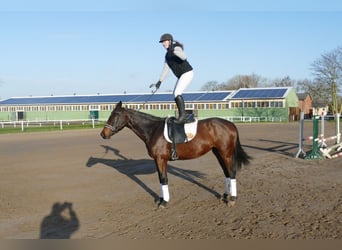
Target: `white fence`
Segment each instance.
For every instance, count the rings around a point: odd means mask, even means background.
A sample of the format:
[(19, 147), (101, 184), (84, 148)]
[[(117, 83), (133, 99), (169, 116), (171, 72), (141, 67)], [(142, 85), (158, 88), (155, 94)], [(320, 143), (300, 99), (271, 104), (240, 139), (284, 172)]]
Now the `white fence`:
[(225, 117), (220, 117), (227, 120), (228, 120), (232, 122), (250, 123), (255, 122), (283, 122), (282, 118), (280, 117), (255, 117), (237, 116), (229, 116)]
[[(85, 119), (81, 120), (41, 120), (43, 121), (35, 120), (29, 121), (25, 120), (19, 121), (0, 121), (0, 129), (7, 128), (21, 128), (22, 132), (26, 128), (33, 127), (39, 127), (48, 126), (59, 127), (60, 130), (63, 130), (64, 127), (72, 125), (89, 126), (95, 128), (95, 124), (104, 124), (105, 120)], [(239, 123), (238, 122), (244, 123), (261, 122), (283, 122), (280, 117), (257, 117), (235, 116), (229, 116), (225, 117), (220, 117), (233, 122)], [(201, 117), (198, 119), (203, 119), (206, 117)]]
[(59, 127), (60, 131), (61, 130), (66, 126), (74, 125), (87, 126), (94, 128), (96, 124), (104, 122), (105, 121), (101, 121), (92, 119), (85, 120), (87, 119), (83, 120), (51, 120), (37, 121), (39, 120), (31, 121), (23, 121), (25, 120), (19, 121), (6, 121), (0, 122), (0, 129), (7, 128), (20, 128), (23, 132), (26, 128), (33, 127), (39, 127), (48, 126)]

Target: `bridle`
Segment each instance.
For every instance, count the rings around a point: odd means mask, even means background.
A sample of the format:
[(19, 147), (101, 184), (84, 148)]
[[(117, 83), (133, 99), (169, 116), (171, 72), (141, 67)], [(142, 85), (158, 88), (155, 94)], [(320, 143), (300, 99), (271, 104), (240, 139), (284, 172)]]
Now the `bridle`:
[(113, 133), (115, 129), (114, 126), (111, 125), (107, 123), (104, 125), (106, 126), (104, 127), (110, 129)]

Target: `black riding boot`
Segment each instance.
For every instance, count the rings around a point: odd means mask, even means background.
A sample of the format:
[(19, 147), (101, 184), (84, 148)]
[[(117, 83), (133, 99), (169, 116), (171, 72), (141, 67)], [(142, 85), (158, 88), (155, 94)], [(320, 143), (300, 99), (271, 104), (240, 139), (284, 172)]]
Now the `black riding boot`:
[(178, 124), (186, 123), (185, 122), (186, 118), (186, 114), (184, 100), (182, 96), (183, 95), (178, 95), (175, 99), (176, 104), (178, 108), (179, 113), (178, 120), (177, 118), (174, 122)]

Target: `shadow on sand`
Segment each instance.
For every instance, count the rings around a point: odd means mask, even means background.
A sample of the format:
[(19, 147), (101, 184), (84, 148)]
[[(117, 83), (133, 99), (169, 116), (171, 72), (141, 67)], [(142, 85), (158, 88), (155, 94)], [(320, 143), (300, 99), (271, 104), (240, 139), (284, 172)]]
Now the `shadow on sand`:
[(72, 203), (68, 202), (61, 203), (57, 202), (52, 206), (50, 214), (43, 218), (40, 228), (40, 239), (70, 239), (71, 235), (79, 229), (79, 220), (76, 213), (73, 209)]
[[(260, 139), (256, 141), (258, 141), (258, 146), (251, 145), (245, 144), (241, 145), (245, 148), (249, 148), (258, 150), (263, 151), (272, 152), (280, 154), (287, 156), (293, 156), (294, 154), (295, 149), (298, 149), (298, 143), (294, 143), (281, 141), (272, 140)], [(265, 143), (265, 146), (260, 146), (260, 143)]]
[[(108, 159), (92, 157), (89, 158), (86, 164), (87, 167), (92, 167), (97, 164), (102, 164), (106, 166), (110, 167), (123, 174), (132, 180), (140, 186), (156, 200), (159, 200), (159, 194), (156, 193), (142, 181), (137, 177), (140, 175), (157, 174), (156, 168), (155, 164), (153, 160), (145, 159), (129, 159), (120, 153), (118, 149), (110, 147), (111, 146), (101, 145), (105, 150), (105, 153), (112, 152), (120, 159)], [(204, 176), (204, 174), (198, 171), (183, 169), (173, 166), (168, 164), (168, 173), (183, 179), (197, 185), (215, 196), (220, 199), (221, 195), (215, 191), (196, 180), (197, 178), (202, 179)]]

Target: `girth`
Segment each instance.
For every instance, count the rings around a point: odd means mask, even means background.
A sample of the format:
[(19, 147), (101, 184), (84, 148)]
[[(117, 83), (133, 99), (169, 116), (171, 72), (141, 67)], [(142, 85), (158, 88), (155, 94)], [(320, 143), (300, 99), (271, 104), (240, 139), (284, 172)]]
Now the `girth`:
[[(188, 114), (185, 123), (181, 124), (176, 123), (174, 122), (176, 118), (175, 117), (167, 118), (166, 120), (167, 130), (167, 134), (169, 139), (172, 143), (171, 154), (170, 159), (173, 160), (177, 160), (178, 156), (176, 150), (176, 144), (183, 143), (187, 143), (189, 140), (185, 130), (185, 124), (190, 123), (196, 122), (197, 124), (197, 120), (194, 119), (193, 114)], [(192, 137), (191, 140), (194, 136), (194, 133)]]

